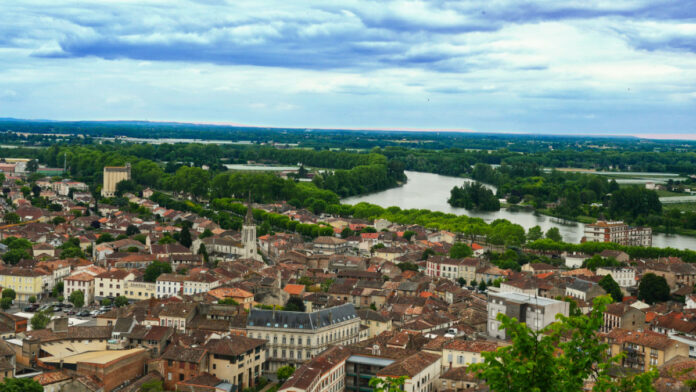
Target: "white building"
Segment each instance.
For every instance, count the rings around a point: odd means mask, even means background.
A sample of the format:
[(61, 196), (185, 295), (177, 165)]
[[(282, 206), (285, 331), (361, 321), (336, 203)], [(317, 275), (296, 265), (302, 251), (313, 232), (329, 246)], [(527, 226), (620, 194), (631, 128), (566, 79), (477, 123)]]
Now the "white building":
[(626, 267), (598, 267), (596, 273), (598, 275), (603, 276), (607, 275), (611, 275), (614, 281), (621, 287), (632, 287), (636, 285), (635, 269)]
[(100, 300), (104, 298), (113, 298), (124, 295), (125, 289), (125, 282), (134, 279), (135, 275), (131, 272), (119, 269), (114, 269), (100, 274), (95, 277), (95, 299)]
[(183, 283), (183, 294), (190, 295), (209, 291), (215, 288), (220, 286), (220, 281), (210, 274), (206, 273), (199, 273), (194, 275), (186, 277)]
[(405, 392), (432, 392), (436, 391), (439, 384), (439, 380), (441, 372), (441, 356), (439, 355), (427, 352), (420, 352), (393, 363), (377, 372), (376, 376), (381, 378), (406, 376), (408, 377), (401, 389)]
[(622, 221), (604, 221), (600, 220), (595, 223), (585, 225), (583, 242), (611, 242), (627, 246), (643, 246), (648, 247), (652, 246), (652, 229), (648, 227), (633, 227), (629, 226)]
[(156, 280), (156, 297), (159, 298), (169, 297), (175, 295), (180, 295), (183, 291), (183, 287), (186, 277), (181, 275), (168, 273), (159, 276)]
[(569, 315), (569, 303), (552, 299), (527, 295), (518, 293), (489, 293), (488, 297), (487, 312), (488, 316), (487, 331), (488, 335), (500, 339), (506, 339), (505, 329), (500, 329), (501, 322), (497, 320), (498, 313), (502, 313), (510, 317), (516, 317), (520, 322), (524, 322), (535, 331), (539, 331), (555, 321), (557, 314)]
[(63, 297), (67, 300), (73, 292), (79, 290), (83, 292), (85, 305), (89, 305), (95, 302), (95, 277), (85, 272), (80, 272), (78, 273), (64, 278), (64, 290)]

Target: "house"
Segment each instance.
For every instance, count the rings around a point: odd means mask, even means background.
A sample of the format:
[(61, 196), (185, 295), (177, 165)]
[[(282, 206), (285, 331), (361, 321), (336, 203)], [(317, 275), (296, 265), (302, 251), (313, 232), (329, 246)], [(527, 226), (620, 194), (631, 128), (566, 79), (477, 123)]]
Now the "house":
[(254, 296), (252, 293), (242, 289), (231, 287), (219, 287), (209, 291), (207, 294), (217, 299), (218, 301), (224, 299), (232, 299), (241, 305), (248, 310), (250, 309), (254, 301)]
[(55, 248), (49, 244), (45, 243), (39, 243), (32, 246), (32, 251), (33, 257), (38, 258), (42, 256), (53, 257), (55, 256)]
[(199, 347), (188, 347), (172, 344), (166, 348), (162, 354), (160, 363), (162, 367), (164, 379), (163, 385), (165, 390), (174, 390), (176, 383), (196, 377), (208, 368), (208, 353), (206, 349)]
[(467, 283), (476, 279), (476, 270), (481, 264), (480, 260), (475, 258), (453, 259), (441, 256), (433, 256), (428, 259), (426, 266), (425, 275), (433, 277), (443, 277), (455, 281), (459, 279), (464, 279)]
[(611, 275), (613, 279), (620, 287), (625, 288), (632, 287), (636, 285), (636, 276), (635, 269), (631, 267), (598, 267), (595, 273), (599, 276)]
[(421, 352), (407, 357), (389, 365), (377, 372), (376, 376), (381, 378), (406, 376), (408, 377), (401, 389), (405, 392), (430, 392), (436, 390), (441, 372), (441, 356), (439, 355), (426, 352)]
[(159, 314), (160, 326), (174, 327), (177, 330), (182, 332), (186, 330), (187, 325), (189, 324), (196, 314), (197, 306), (196, 308), (196, 303), (188, 302), (169, 302), (164, 305)]
[(566, 286), (566, 295), (575, 298), (582, 300), (586, 302), (591, 303), (593, 299), (599, 296), (606, 294), (603, 288), (596, 283), (591, 281), (576, 278), (572, 283)]
[(92, 305), (95, 301), (95, 277), (92, 275), (85, 272), (80, 272), (64, 278), (64, 291), (63, 295), (67, 300), (74, 291), (83, 291), (85, 305)]
[(255, 382), (262, 374), (262, 369), (266, 359), (266, 341), (261, 339), (255, 339), (242, 336), (232, 335), (217, 339), (211, 339), (206, 343), (205, 348), (208, 353), (208, 372), (213, 375), (234, 385), (238, 391), (255, 386)]
[(203, 272), (192, 274), (184, 278), (183, 285), (183, 293), (186, 295), (191, 295), (199, 293), (207, 292), (212, 289), (218, 287), (220, 283), (219, 279), (213, 275), (209, 273)]
[(45, 278), (48, 273), (33, 269), (15, 267), (0, 270), (0, 286), (4, 289), (13, 289), (16, 293), (16, 301), (23, 303), (27, 303), (30, 297), (40, 298), (45, 291), (48, 291), (48, 285), (44, 285)]
[(552, 273), (558, 271), (558, 267), (545, 263), (529, 263), (522, 266), (521, 269), (522, 271), (531, 273), (535, 275), (548, 273)]
[(163, 352), (167, 344), (167, 342), (174, 333), (174, 328), (165, 326), (141, 325), (135, 325), (127, 336), (128, 340), (128, 346), (132, 348), (135, 347), (142, 347), (148, 349), (154, 357)]
[(497, 315), (501, 313), (512, 317), (516, 317), (520, 322), (524, 322), (531, 328), (536, 331), (543, 329), (548, 325), (556, 321), (556, 315), (561, 314), (567, 317), (569, 314), (569, 304), (566, 302), (547, 298), (531, 296), (519, 293), (495, 293), (489, 292), (487, 304), (487, 331), (488, 335), (500, 339), (506, 339), (506, 333), (504, 329), (500, 329), (501, 322), (497, 320)]
[(372, 338), (379, 335), (383, 332), (392, 330), (392, 320), (389, 318), (384, 316), (378, 312), (370, 309), (362, 309), (357, 311), (358, 316), (360, 319), (360, 325), (368, 328), (368, 338)]
[(602, 257), (602, 258), (609, 259), (614, 259), (617, 261), (624, 263), (628, 262), (630, 260), (630, 256), (625, 252), (617, 250), (605, 249), (598, 255)]
[(482, 340), (466, 340), (456, 339), (444, 344), (442, 351), (442, 364), (443, 370), (456, 367), (466, 367), (471, 364), (482, 363), (483, 359), (481, 353), (485, 351), (495, 351), (498, 347), (497, 342)]
[(667, 362), (678, 356), (688, 357), (689, 353), (689, 346), (670, 338), (665, 335), (651, 331), (632, 331), (619, 328), (615, 328), (605, 336), (605, 342), (609, 344), (610, 348), (610, 355), (615, 356), (623, 353), (624, 355), (620, 363), (622, 366), (640, 371), (646, 371), (653, 367), (659, 368)]
[(120, 269), (114, 269), (100, 274), (95, 277), (95, 299), (98, 301), (104, 298), (113, 298), (124, 295), (126, 282), (127, 281), (135, 279), (135, 275), (131, 272)]
[(346, 368), (346, 360), (352, 355), (348, 348), (341, 346), (333, 346), (310, 360), (298, 368), (288, 380), (280, 387), (279, 392), (333, 392), (345, 390)]
[(444, 372), (440, 377), (439, 391), (444, 391), (461, 392), (473, 390), (481, 382), (473, 372), (468, 371), (468, 367), (457, 367), (449, 369), (443, 370)]
[(334, 237), (328, 236), (319, 236), (313, 240), (313, 249), (316, 254), (321, 254), (326, 255), (347, 253), (346, 252), (350, 249), (346, 240)]
[(167, 297), (175, 295), (179, 295), (183, 292), (183, 287), (186, 277), (178, 274), (167, 273), (159, 276), (156, 280), (156, 297), (159, 298)]
[(646, 313), (625, 303), (614, 303), (607, 306), (603, 316), (603, 325), (601, 329), (602, 332), (608, 332), (616, 328), (621, 328), (627, 330), (641, 330), (645, 329), (646, 323)]

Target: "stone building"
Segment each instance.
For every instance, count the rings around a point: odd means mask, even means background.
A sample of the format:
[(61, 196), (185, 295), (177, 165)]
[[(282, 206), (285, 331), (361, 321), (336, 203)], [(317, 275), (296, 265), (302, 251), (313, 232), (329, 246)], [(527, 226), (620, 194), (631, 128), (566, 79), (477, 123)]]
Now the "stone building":
[(130, 163), (126, 163), (126, 166), (123, 167), (107, 166), (104, 167), (103, 176), (103, 184), (101, 194), (104, 197), (111, 197), (115, 196), (116, 186), (120, 181), (127, 180), (131, 180), (131, 167)]

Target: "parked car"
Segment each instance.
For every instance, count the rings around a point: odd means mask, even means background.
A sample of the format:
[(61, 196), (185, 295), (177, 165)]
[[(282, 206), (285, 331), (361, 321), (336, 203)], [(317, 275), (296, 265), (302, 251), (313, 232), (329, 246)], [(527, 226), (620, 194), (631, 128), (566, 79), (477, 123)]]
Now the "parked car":
[(91, 312), (87, 310), (84, 310), (78, 313), (77, 312), (77, 316), (82, 317), (89, 317), (91, 314)]
[(76, 315), (77, 312), (74, 310), (68, 310), (67, 312), (66, 310), (66, 315)]
[(37, 304), (32, 304), (28, 306), (26, 306), (23, 310), (26, 312), (35, 312), (39, 309), (39, 305)]

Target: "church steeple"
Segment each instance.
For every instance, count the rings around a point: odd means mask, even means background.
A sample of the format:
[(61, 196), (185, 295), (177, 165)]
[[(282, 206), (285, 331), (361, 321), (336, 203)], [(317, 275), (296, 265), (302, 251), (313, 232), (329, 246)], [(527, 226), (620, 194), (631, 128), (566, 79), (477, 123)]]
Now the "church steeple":
[(245, 225), (252, 225), (254, 224), (252, 207), (251, 200), (250, 192), (249, 191), (248, 201), (247, 206), (248, 206), (246, 215), (245, 220)]

